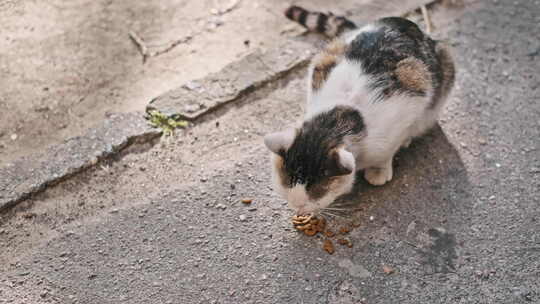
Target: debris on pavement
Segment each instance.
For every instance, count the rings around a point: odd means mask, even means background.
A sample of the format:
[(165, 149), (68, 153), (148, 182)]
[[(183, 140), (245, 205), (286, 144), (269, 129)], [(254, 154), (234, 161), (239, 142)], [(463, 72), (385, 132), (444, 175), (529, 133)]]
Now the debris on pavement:
[(330, 254), (333, 254), (335, 251), (333, 244), (330, 239), (326, 239), (323, 244), (323, 249)]
[(345, 238), (341, 238), (337, 239), (338, 244), (349, 247), (350, 248), (354, 247), (353, 246), (352, 242), (349, 239)]
[(247, 199), (243, 199), (240, 201), (244, 204), (248, 205), (252, 203), (253, 201), (254, 200), (250, 199), (245, 198)]
[(394, 273), (394, 269), (392, 267), (385, 265), (383, 265), (383, 272), (388, 275), (390, 275), (390, 274)]

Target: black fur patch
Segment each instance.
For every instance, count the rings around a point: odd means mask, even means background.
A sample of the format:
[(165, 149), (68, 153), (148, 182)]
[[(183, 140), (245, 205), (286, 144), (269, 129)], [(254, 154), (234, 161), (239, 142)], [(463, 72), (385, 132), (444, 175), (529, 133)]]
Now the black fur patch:
[(320, 33), (325, 33), (328, 20), (328, 16), (324, 14), (320, 13), (318, 15), (316, 31)]
[(338, 36), (344, 32), (344, 31), (356, 29), (357, 27), (355, 23), (351, 21), (344, 17), (340, 16), (339, 17), (335, 17), (336, 19), (340, 24), (337, 31), (336, 36)]
[(301, 25), (306, 26), (306, 22), (308, 14), (309, 14), (308, 11), (304, 10), (302, 10), (299, 16), (298, 21)]
[(376, 29), (361, 33), (352, 41), (346, 53), (346, 57), (351, 60), (356, 60), (360, 62), (365, 73), (373, 76), (375, 80), (370, 84), (371, 88), (380, 92), (377, 99), (381, 100), (397, 93), (404, 93), (415, 96), (425, 96), (427, 92), (410, 89), (404, 86), (398, 79), (395, 73), (397, 65), (400, 61), (409, 57), (416, 58), (426, 65), (431, 76), (432, 86), (436, 92), (440, 90), (443, 76), (436, 50), (436, 42), (426, 35), (422, 33), (416, 24), (406, 19), (397, 17), (391, 17), (382, 19), (375, 23)]
[(357, 134), (361, 133), (365, 128), (362, 116), (358, 111), (352, 108), (343, 106), (339, 106), (327, 112), (318, 115), (303, 124), (290, 148), (281, 155), (284, 159), (284, 168), (289, 178), (289, 186), (292, 187), (297, 184), (304, 184), (309, 192), (309, 189), (334, 173), (336, 160), (335, 149), (342, 145), (345, 136)]

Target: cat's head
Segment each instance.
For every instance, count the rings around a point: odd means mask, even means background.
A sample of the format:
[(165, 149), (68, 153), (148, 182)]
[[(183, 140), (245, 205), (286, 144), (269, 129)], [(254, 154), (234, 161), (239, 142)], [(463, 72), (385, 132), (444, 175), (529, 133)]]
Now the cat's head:
[(291, 129), (266, 135), (264, 141), (266, 146), (272, 153), (272, 171), (274, 186), (277, 192), (288, 201), (289, 206), (299, 215), (317, 213), (328, 206), (338, 197), (350, 191), (354, 183), (355, 173), (355, 160), (353, 155), (345, 149), (343, 144), (323, 134), (310, 131), (305, 125), (297, 129)]

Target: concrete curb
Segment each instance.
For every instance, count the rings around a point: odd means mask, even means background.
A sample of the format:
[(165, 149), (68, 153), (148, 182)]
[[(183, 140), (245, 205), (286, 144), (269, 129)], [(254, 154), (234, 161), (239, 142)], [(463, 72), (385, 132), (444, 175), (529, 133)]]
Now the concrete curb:
[(288, 40), (265, 52), (258, 50), (244, 57), (240, 60), (231, 63), (218, 72), (211, 74), (199, 80), (191, 81), (179, 88), (172, 90), (153, 100), (147, 107), (147, 111), (156, 110), (172, 118), (192, 121), (207, 113), (239, 98), (255, 90), (272, 81), (282, 77), (289, 72), (306, 65), (314, 54), (315, 50), (312, 45), (304, 42)]
[(89, 131), (85, 135), (72, 138), (59, 145), (50, 147), (42, 153), (28, 156), (0, 168), (0, 212), (10, 208), (34, 194), (43, 190), (48, 186), (55, 184), (83, 170), (96, 164), (101, 160), (115, 154), (134, 142), (145, 142), (157, 137), (161, 132), (157, 129), (152, 128), (144, 118), (142, 113), (126, 113), (124, 114), (113, 114), (100, 126)]

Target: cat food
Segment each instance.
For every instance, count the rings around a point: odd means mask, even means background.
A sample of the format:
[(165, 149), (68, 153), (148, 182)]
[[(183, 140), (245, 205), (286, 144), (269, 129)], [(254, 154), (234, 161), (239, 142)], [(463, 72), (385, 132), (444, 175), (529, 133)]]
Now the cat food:
[(349, 247), (350, 248), (352, 248), (352, 242), (348, 239), (340, 238), (337, 240), (338, 244)]
[(307, 229), (303, 231), (304, 233), (305, 234), (309, 236), (313, 236), (317, 234), (318, 232), (317, 230), (313, 229)]
[(247, 205), (251, 204), (253, 200), (251, 199), (242, 199), (241, 201), (242, 203)]
[(292, 223), (296, 226), (300, 225), (304, 225), (308, 223), (313, 217), (313, 215), (306, 215), (302, 216), (296, 215), (292, 217)]
[[(332, 254), (335, 252), (335, 248), (332, 242), (329, 238), (336, 236), (336, 234), (330, 230), (326, 230), (327, 226), (326, 220), (323, 218), (318, 218), (313, 215), (302, 215), (304, 216), (294, 215), (291, 220), (295, 229), (302, 232), (308, 236), (316, 236), (319, 232), (328, 238), (323, 242), (323, 249), (330, 254)], [(347, 238), (340, 238), (336, 240), (338, 244), (352, 248), (353, 246), (352, 242)], [(339, 229), (339, 235), (344, 235), (350, 232), (351, 228), (344, 226)]]
[(329, 254), (333, 254), (335, 251), (334, 247), (332, 243), (329, 239), (326, 239), (323, 244), (323, 249), (329, 253)]
[(309, 236), (313, 236), (320, 232), (324, 232), (326, 225), (326, 221), (322, 218), (319, 219), (312, 215), (305, 216), (293, 216), (292, 221), (295, 228), (300, 231)]
[(328, 230), (324, 233), (325, 235), (325, 236), (330, 238), (335, 236), (335, 233), (330, 230)]
[(350, 232), (350, 228), (346, 227), (341, 227), (340, 229), (340, 233), (342, 234), (346, 234)]

